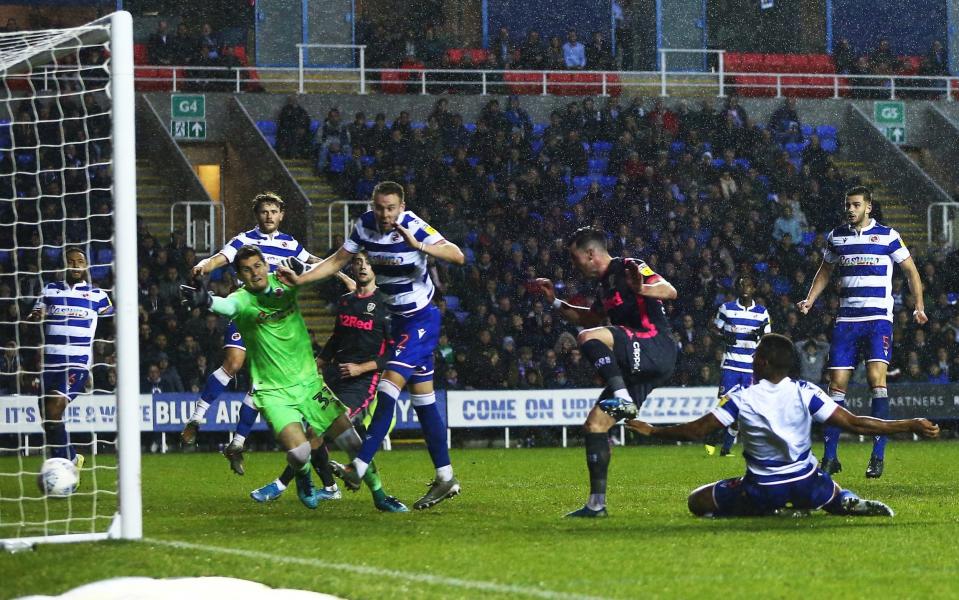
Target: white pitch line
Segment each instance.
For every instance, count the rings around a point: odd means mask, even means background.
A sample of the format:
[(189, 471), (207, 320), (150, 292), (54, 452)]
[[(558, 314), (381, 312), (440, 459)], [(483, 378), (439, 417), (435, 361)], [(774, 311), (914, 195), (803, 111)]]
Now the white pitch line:
[(599, 596), (590, 596), (560, 592), (532, 587), (441, 576), (426, 573), (403, 571), (349, 563), (338, 563), (312, 558), (303, 558), (239, 549), (209, 546), (188, 542), (147, 538), (143, 542), (183, 549), (188, 549), (223, 554), (228, 554), (245, 558), (306, 566), (316, 568), (398, 579), (412, 582), (512, 595), (522, 595), (553, 600), (604, 600)]

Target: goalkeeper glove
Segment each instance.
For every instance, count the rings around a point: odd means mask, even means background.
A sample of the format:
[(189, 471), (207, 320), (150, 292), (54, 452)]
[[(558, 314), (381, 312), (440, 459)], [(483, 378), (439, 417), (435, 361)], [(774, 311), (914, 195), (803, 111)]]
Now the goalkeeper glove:
[(301, 275), (306, 269), (306, 264), (301, 261), (295, 257), (289, 257), (280, 261), (280, 265), (289, 269), (297, 276)]
[(197, 283), (196, 287), (185, 285), (180, 285), (180, 292), (182, 304), (186, 305), (190, 309), (198, 307), (208, 309), (212, 306), (213, 297), (205, 288), (202, 283)]

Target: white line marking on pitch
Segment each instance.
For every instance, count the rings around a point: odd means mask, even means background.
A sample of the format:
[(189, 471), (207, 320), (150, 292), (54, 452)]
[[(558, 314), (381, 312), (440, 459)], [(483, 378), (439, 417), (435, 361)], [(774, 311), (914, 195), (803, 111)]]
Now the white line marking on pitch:
[(504, 584), (492, 582), (448, 577), (416, 572), (404, 571), (347, 563), (338, 563), (312, 558), (300, 558), (247, 550), (209, 546), (187, 542), (147, 538), (143, 542), (183, 549), (187, 549), (238, 556), (245, 558), (306, 566), (317, 568), (399, 579), (413, 582), (513, 595), (519, 594), (552, 600), (603, 600), (598, 596), (590, 596), (566, 593), (525, 586)]

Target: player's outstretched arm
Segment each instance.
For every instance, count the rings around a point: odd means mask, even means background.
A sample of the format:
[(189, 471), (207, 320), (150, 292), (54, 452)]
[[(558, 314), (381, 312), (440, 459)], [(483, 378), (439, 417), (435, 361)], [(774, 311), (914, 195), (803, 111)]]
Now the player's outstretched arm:
[(870, 417), (855, 415), (842, 407), (838, 407), (826, 421), (827, 424), (839, 427), (848, 432), (863, 435), (886, 435), (896, 433), (914, 433), (927, 438), (934, 438), (939, 436), (939, 426), (924, 418), (919, 418), (900, 420), (886, 420)]
[(694, 421), (667, 427), (657, 427), (637, 419), (629, 420), (625, 422), (626, 427), (642, 435), (661, 439), (687, 441), (698, 441), (703, 439), (709, 434), (725, 427), (714, 414), (709, 413)]
[(926, 323), (928, 320), (924, 310), (923, 287), (918, 270), (912, 257), (910, 257), (899, 264), (907, 276), (907, 280), (910, 291), (915, 300), (915, 306), (913, 315), (915, 322), (921, 325)]
[(229, 260), (220, 252), (200, 261), (192, 268), (191, 273), (194, 278), (198, 278), (208, 274), (213, 271), (230, 263)]
[(598, 312), (589, 307), (577, 306), (556, 298), (554, 287), (552, 281), (546, 278), (537, 278), (535, 281), (539, 291), (544, 297), (548, 304), (552, 306), (554, 310), (558, 310), (561, 316), (567, 321), (575, 325), (586, 327), (593, 327), (601, 325), (605, 319), (605, 315)]
[(823, 261), (818, 269), (806, 298), (797, 303), (798, 310), (803, 314), (807, 314), (819, 296), (825, 289), (831, 277), (835, 264)]
[(277, 269), (278, 276), (285, 282), (290, 285), (302, 285), (309, 282), (318, 281), (325, 279), (333, 275), (349, 263), (353, 255), (342, 246), (335, 253), (316, 265), (311, 269), (307, 270), (301, 274), (296, 274), (292, 269), (282, 266)]

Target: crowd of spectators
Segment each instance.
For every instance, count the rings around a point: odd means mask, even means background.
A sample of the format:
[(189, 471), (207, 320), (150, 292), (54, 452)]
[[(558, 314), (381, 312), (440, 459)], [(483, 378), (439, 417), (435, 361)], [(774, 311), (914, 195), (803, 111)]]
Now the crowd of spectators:
[[(948, 60), (948, 52), (940, 41), (933, 41), (927, 53), (919, 57), (897, 56), (888, 39), (881, 39), (875, 49), (871, 52), (857, 56), (848, 40), (844, 38), (839, 40), (833, 52), (834, 61), (837, 73), (852, 76), (850, 93), (853, 97), (882, 99), (889, 98), (888, 81), (880, 79), (871, 79), (865, 76), (911, 75), (945, 77), (950, 75)], [(897, 84), (897, 92), (901, 97), (924, 98), (935, 99), (947, 90), (943, 82), (916, 79), (901, 81)]]

